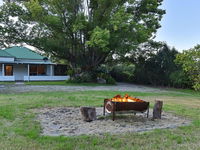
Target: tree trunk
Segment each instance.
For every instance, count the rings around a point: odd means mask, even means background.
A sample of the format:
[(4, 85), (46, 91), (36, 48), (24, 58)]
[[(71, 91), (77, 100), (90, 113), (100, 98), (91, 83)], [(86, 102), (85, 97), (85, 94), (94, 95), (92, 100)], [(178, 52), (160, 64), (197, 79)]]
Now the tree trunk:
[(156, 119), (161, 119), (161, 115), (162, 111), (163, 101), (158, 101), (160, 100), (157, 101), (156, 99), (155, 104), (153, 110), (153, 120)]
[(81, 107), (80, 109), (83, 119), (83, 120), (88, 122), (96, 120), (96, 109), (93, 107)]

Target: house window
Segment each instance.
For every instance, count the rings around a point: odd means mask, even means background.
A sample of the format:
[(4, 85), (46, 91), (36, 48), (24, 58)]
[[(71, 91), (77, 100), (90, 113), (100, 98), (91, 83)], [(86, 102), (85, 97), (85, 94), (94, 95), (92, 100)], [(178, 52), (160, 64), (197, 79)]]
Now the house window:
[(43, 65), (30, 65), (30, 75), (32, 76), (45, 75), (46, 75), (45, 70), (45, 66)]
[(43, 65), (39, 65), (37, 68), (38, 72), (36, 73), (39, 75), (45, 75), (45, 66)]
[(13, 76), (13, 66), (11, 65), (5, 65), (5, 76)]
[(37, 75), (37, 65), (31, 65), (30, 68), (30, 75), (35, 76), (33, 75)]

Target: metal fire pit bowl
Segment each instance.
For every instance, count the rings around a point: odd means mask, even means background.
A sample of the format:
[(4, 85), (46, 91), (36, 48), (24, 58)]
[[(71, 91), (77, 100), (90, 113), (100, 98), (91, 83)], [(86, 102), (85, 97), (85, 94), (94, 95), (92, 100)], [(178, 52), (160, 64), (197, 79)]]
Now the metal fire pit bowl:
[(134, 113), (135, 114), (139, 112), (140, 113), (148, 112), (147, 113), (147, 119), (149, 115), (149, 102), (144, 101), (142, 102), (115, 102), (110, 99), (106, 99), (105, 98), (104, 103), (103, 115), (105, 115), (105, 112), (110, 113), (112, 113), (112, 119), (114, 122), (115, 118), (115, 114), (116, 112), (129, 111)]

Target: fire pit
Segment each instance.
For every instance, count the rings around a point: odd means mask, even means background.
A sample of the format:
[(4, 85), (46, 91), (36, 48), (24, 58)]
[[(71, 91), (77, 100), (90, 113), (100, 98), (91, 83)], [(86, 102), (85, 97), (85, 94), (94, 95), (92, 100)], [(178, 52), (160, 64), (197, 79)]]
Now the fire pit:
[(124, 97), (119, 96), (121, 95), (116, 95), (116, 96), (110, 99), (105, 99), (104, 102), (104, 106), (103, 113), (105, 116), (105, 112), (110, 113), (112, 113), (112, 119), (114, 122), (115, 118), (115, 114), (116, 112), (129, 111), (133, 112), (135, 114), (139, 112), (140, 113), (148, 112), (147, 113), (147, 117), (148, 119), (149, 111), (149, 102), (147, 102), (143, 100), (137, 98), (131, 97), (126, 94)]

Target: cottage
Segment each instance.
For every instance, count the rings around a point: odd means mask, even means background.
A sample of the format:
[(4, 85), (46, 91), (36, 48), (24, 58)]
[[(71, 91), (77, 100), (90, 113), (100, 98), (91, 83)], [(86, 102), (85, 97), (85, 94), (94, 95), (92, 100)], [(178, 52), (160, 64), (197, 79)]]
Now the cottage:
[(0, 50), (0, 81), (53, 81), (66, 80), (70, 77), (68, 76), (57, 76), (54, 70), (56, 66), (56, 64), (51, 62), (48, 58), (41, 55), (29, 49), (24, 47), (15, 46), (4, 50)]

